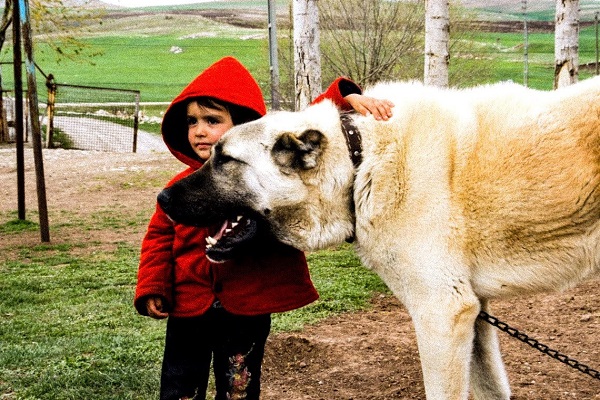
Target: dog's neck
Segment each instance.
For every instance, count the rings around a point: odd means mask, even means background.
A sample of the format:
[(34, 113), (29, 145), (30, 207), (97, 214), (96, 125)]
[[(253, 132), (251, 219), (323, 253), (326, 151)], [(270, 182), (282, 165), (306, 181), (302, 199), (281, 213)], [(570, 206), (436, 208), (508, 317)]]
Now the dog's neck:
[(362, 150), (361, 137), (360, 132), (354, 124), (351, 116), (347, 113), (341, 113), (340, 118), (342, 130), (349, 150), (350, 156), (355, 168), (359, 166), (362, 160)]

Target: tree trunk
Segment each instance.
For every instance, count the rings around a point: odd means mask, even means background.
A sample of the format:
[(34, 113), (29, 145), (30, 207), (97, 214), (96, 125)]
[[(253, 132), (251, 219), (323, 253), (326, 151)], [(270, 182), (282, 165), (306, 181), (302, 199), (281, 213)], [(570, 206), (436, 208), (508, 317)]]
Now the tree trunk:
[(301, 110), (307, 107), (322, 91), (321, 73), (319, 24), (317, 0), (293, 0), (294, 27), (294, 54), (295, 76), (295, 106), (296, 110)]
[(425, 0), (425, 56), (424, 79), (425, 84), (442, 87), (448, 87), (449, 47), (449, 0)]
[(570, 85), (577, 82), (578, 78), (578, 51), (579, 29), (579, 0), (556, 0), (555, 31), (555, 65), (554, 88)]

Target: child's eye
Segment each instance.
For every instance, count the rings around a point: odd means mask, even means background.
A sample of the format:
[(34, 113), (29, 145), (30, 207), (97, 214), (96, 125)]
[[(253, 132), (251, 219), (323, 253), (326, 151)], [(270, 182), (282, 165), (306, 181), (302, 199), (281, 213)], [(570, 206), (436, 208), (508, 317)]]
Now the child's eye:
[(187, 117), (187, 122), (188, 126), (192, 126), (197, 124), (197, 119), (194, 117)]
[(207, 116), (206, 121), (209, 125), (214, 125), (220, 123), (220, 120), (216, 118), (212, 117), (208, 117)]

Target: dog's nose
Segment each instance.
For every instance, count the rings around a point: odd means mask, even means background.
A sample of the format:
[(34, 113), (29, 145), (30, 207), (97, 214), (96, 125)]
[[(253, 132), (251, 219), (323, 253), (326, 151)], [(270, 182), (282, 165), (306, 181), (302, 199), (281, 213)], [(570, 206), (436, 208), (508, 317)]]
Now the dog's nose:
[(169, 189), (164, 189), (158, 194), (157, 199), (159, 205), (163, 210), (164, 212), (168, 213), (170, 207), (171, 201), (171, 196), (168, 190)]

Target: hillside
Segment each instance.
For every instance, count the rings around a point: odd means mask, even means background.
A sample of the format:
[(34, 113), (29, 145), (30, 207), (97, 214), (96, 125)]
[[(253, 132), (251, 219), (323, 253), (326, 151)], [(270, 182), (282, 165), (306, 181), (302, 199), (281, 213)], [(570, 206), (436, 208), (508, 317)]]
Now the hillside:
[[(103, 19), (104, 23), (123, 18), (129, 18), (128, 22), (133, 26), (139, 26), (150, 20), (147, 16), (155, 14), (171, 14), (196, 17), (200, 16), (218, 23), (222, 23), (245, 28), (263, 29), (267, 27), (267, 2), (258, 2), (254, 0), (225, 1), (206, 1), (195, 4), (172, 6), (133, 8), (120, 7), (97, 0), (68, 0), (74, 2), (85, 2), (90, 6), (94, 5), (105, 12)], [(523, 0), (462, 0), (453, 3), (459, 3), (474, 12), (474, 17), (477, 21), (482, 22), (486, 30), (497, 31), (520, 31), (522, 27), (521, 22), (523, 18)], [(553, 30), (555, 7), (555, 0), (531, 0), (527, 2), (526, 16), (531, 23), (530, 28), (539, 31), (548, 31)], [(596, 0), (580, 0), (580, 6), (581, 10), (580, 19), (582, 26), (589, 25), (594, 19), (595, 13), (600, 11), (600, 3)], [(289, 0), (277, 0), (278, 27), (288, 30), (290, 22), (289, 11)], [(103, 32), (110, 31), (104, 25)], [(135, 22), (136, 18), (141, 18), (139, 22)]]

